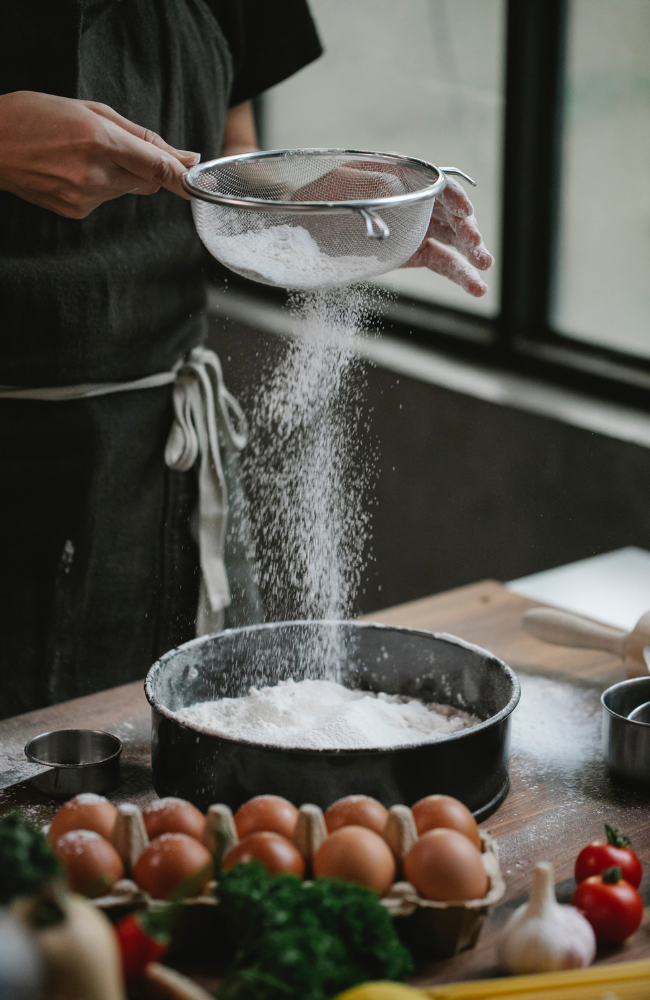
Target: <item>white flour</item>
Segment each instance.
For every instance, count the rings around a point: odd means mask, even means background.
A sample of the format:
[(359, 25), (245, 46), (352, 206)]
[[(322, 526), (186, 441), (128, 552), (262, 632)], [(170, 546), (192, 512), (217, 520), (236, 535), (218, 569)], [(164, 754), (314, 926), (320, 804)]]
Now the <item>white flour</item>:
[[(364, 373), (354, 352), (354, 342), (373, 300), (367, 289), (357, 286), (350, 289), (322, 291), (294, 297), (292, 306), (297, 336), (276, 346), (262, 377), (249, 398), (250, 440), (242, 458), (254, 539), (256, 568), (268, 621), (307, 619), (338, 620), (354, 616), (367, 552), (377, 447), (363, 412)], [(314, 632), (309, 647), (301, 650), (301, 662), (308, 676), (322, 676), (322, 663), (328, 664), (327, 678), (338, 681), (345, 655), (336, 632)], [(247, 679), (247, 685), (268, 683), (264, 671)]]
[(284, 224), (259, 230), (252, 230), (226, 238), (220, 235), (214, 249), (215, 255), (228, 266), (242, 272), (252, 279), (288, 288), (306, 290), (349, 283), (367, 278), (369, 274), (378, 274), (382, 267), (377, 257), (352, 255), (331, 257), (323, 253), (310, 233), (303, 227)]
[(285, 680), (272, 687), (251, 688), (248, 696), (193, 704), (179, 712), (178, 716), (198, 729), (222, 736), (275, 746), (320, 750), (363, 749), (386, 748), (432, 741), (477, 724), (479, 718), (446, 706), (436, 705), (429, 706), (417, 699), (348, 689), (335, 682), (320, 680)]

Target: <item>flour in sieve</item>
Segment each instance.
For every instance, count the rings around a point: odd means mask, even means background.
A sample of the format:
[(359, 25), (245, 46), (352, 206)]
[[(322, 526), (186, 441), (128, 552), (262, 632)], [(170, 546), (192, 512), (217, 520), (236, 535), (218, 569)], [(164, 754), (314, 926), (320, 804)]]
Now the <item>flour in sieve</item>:
[(303, 227), (284, 224), (225, 237), (220, 236), (214, 250), (217, 257), (230, 267), (245, 272), (249, 277), (283, 287), (306, 290), (331, 285), (340, 285), (363, 279), (380, 271), (382, 266), (377, 257), (351, 255), (332, 257), (323, 253), (310, 233)]
[(301, 681), (285, 680), (272, 687), (251, 688), (248, 696), (197, 703), (176, 713), (182, 720), (203, 731), (232, 738), (275, 746), (319, 750), (376, 749), (432, 741), (470, 727), (481, 721), (476, 717), (444, 705), (426, 705), (418, 699), (350, 689), (331, 681), (306, 679)]

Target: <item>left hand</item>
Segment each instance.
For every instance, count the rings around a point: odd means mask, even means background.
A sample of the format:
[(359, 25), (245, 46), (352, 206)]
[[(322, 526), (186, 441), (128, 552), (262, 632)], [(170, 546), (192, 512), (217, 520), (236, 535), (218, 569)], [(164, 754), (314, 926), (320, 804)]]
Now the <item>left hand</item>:
[(449, 176), (445, 189), (435, 200), (427, 233), (423, 243), (403, 267), (425, 267), (451, 280), (475, 297), (482, 297), (489, 288), (477, 272), (488, 270), (495, 261), (485, 246), (478, 228), (472, 205), (460, 184)]

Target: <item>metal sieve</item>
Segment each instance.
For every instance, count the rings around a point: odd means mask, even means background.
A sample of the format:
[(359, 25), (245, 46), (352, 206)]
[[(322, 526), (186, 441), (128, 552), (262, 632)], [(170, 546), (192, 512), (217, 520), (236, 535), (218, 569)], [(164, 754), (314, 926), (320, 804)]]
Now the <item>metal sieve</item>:
[(415, 252), (426, 235), (434, 199), (447, 185), (447, 174), (457, 174), (474, 186), (474, 181), (457, 168), (441, 168), (422, 160), (394, 154), (334, 149), (298, 149), (250, 153), (213, 160), (192, 168), (183, 175), (183, 188), (191, 195), (194, 221), (201, 240), (212, 255), (231, 270), (265, 284), (302, 290), (344, 285), (382, 275), (404, 264)]

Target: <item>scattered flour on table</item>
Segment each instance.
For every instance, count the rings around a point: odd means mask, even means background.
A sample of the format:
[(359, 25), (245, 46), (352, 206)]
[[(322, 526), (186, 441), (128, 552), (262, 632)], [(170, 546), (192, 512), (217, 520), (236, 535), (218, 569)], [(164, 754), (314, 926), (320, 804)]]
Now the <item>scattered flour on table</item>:
[(281, 680), (276, 686), (250, 689), (249, 696), (197, 703), (177, 713), (180, 718), (198, 729), (222, 736), (275, 746), (319, 750), (374, 749), (426, 742), (444, 737), (477, 724), (481, 719), (445, 705), (425, 705), (419, 699), (348, 689), (332, 680)]
[(225, 237), (220, 236), (215, 246), (215, 254), (228, 266), (244, 272), (251, 278), (283, 287), (306, 290), (327, 285), (341, 285), (367, 278), (370, 272), (374, 275), (382, 266), (377, 257), (349, 255), (332, 257), (323, 253), (309, 231), (303, 227), (284, 224)]

